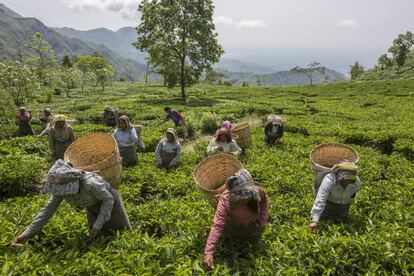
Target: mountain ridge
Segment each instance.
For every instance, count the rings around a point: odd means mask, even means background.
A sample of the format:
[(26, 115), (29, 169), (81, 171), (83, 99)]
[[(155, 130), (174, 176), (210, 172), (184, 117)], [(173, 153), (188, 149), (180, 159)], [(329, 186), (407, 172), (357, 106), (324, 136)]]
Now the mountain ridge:
[(51, 45), (54, 49), (59, 60), (66, 54), (74, 55), (91, 54), (97, 52), (105, 57), (115, 68), (117, 72), (116, 77), (123, 77), (129, 80), (137, 80), (142, 79), (145, 71), (145, 66), (133, 60), (124, 58), (103, 45), (95, 45), (91, 43), (85, 42), (77, 38), (69, 38), (49, 28), (36, 18), (25, 17), (17, 18), (12, 17), (6, 14), (2, 8), (0, 11), (0, 60), (17, 60), (20, 54), (25, 55), (30, 55), (31, 53), (24, 45), (28, 43), (30, 35), (39, 32)]

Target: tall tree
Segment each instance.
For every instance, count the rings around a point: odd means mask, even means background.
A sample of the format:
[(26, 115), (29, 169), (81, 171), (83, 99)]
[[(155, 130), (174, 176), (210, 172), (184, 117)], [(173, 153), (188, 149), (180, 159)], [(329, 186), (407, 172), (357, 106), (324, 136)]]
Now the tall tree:
[(321, 63), (315, 61), (307, 65), (307, 67), (303, 68), (298, 66), (294, 68), (293, 67), (290, 71), (304, 74), (305, 75), (309, 78), (310, 82), (310, 85), (313, 85), (313, 79), (314, 75), (312, 75), (316, 72), (318, 72), (324, 76), (326, 68), (325, 67), (321, 65)]
[(138, 36), (135, 46), (142, 51), (147, 51), (153, 63), (165, 68), (171, 68), (174, 63), (179, 65), (181, 93), (182, 98), (186, 98), (185, 87), (189, 84), (188, 80), (198, 80), (202, 72), (211, 68), (212, 63), (218, 62), (220, 57), (224, 52), (221, 46), (218, 44), (217, 35), (213, 21), (213, 16), (214, 8), (212, 0), (143, 0), (139, 6), (139, 11), (142, 15), (140, 24), (137, 28)]
[(42, 83), (44, 80), (43, 72), (47, 66), (54, 66), (56, 62), (55, 52), (53, 48), (39, 32), (37, 32), (30, 36), (30, 40), (28, 44), (25, 45), (25, 47), (32, 50), (36, 53), (37, 56), (34, 61), (28, 58), (28, 63), (34, 63), (37, 68), (37, 73)]
[(364, 73), (364, 68), (363, 66), (358, 63), (360, 62), (354, 62), (356, 63), (352, 65), (350, 69), (350, 72), (351, 80), (354, 80), (363, 73)]
[(393, 44), (388, 50), (393, 56), (393, 58), (395, 62), (398, 66), (399, 67), (403, 66), (406, 60), (409, 53), (413, 47), (414, 43), (414, 34), (409, 31), (408, 31), (404, 34), (399, 34), (397, 38), (393, 40)]
[[(78, 57), (76, 63), (76, 67), (81, 71), (83, 75), (80, 79), (86, 78), (90, 74), (94, 75), (95, 85), (96, 86), (100, 85), (103, 93), (105, 88), (105, 87), (109, 82), (113, 76), (115, 72), (113, 66), (106, 61), (105, 58), (96, 53), (92, 55), (84, 55)], [(83, 91), (83, 84), (81, 84), (82, 89)]]

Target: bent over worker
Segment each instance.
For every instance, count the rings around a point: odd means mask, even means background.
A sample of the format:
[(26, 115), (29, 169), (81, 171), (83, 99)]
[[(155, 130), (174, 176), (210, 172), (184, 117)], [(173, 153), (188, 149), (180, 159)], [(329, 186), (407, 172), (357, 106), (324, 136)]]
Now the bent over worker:
[(330, 172), (324, 177), (321, 184), (316, 191), (316, 195), (311, 212), (311, 222), (309, 226), (310, 231), (314, 231), (317, 229), (320, 219), (325, 218), (334, 220), (347, 221), (351, 201), (355, 196), (361, 187), (361, 182), (358, 176), (357, 177), (358, 168), (355, 163), (345, 160), (344, 160), (333, 166), (332, 172)]
[(87, 218), (90, 236), (95, 236), (99, 234), (106, 235), (112, 235), (116, 230), (127, 229), (131, 228), (129, 220), (120, 194), (114, 189), (102, 177), (95, 173), (87, 172), (74, 168), (69, 164), (62, 160), (57, 160), (50, 169), (47, 176), (47, 181), (42, 190), (44, 193), (51, 194), (51, 196), (46, 204), (27, 229), (12, 241), (12, 245), (25, 242), (31, 237), (40, 231), (48, 222), (58, 209), (63, 199), (76, 208), (86, 208), (87, 212)]

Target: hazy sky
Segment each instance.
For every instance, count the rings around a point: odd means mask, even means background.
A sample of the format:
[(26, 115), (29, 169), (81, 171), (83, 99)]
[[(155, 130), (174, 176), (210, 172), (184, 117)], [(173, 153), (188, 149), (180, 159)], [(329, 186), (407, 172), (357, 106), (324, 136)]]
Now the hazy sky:
[[(380, 54), (384, 53), (398, 34), (409, 30), (414, 31), (414, 0), (221, 0), (215, 0), (215, 21), (220, 40), (226, 52), (226, 57), (235, 58), (283, 69), (287, 69), (297, 65), (304, 65), (316, 59), (327, 65), (345, 72), (349, 65), (358, 60), (368, 67), (373, 65)], [(43, 21), (48, 26), (64, 26), (84, 30), (101, 27), (115, 30), (124, 26), (137, 26), (139, 16), (136, 11), (138, 0), (0, 0), (5, 5), (23, 15), (35, 17)]]

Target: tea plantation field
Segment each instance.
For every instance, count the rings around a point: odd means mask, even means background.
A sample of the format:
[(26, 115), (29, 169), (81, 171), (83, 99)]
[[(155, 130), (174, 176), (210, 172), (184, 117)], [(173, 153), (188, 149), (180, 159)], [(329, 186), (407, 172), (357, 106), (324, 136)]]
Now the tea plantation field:
[[(46, 138), (29, 137), (0, 140), (0, 267), (3, 275), (130, 275), (201, 275), (207, 273), (213, 275), (263, 275), (380, 274), (413, 275), (414, 268), (414, 80), (355, 83), (348, 82), (309, 87), (253, 87), (196, 86), (189, 89), (189, 99), (185, 103), (178, 98), (179, 90), (168, 90), (162, 87), (128, 83), (116, 83), (103, 94), (92, 92), (82, 94), (77, 90), (71, 98), (56, 95), (50, 104), (32, 103), (28, 105), (35, 115), (45, 106), (51, 107), (55, 114), (63, 113), (80, 122), (74, 126), (77, 136), (94, 131), (113, 131), (99, 124), (104, 105), (115, 106), (135, 122), (144, 125), (142, 136), (147, 147), (145, 152), (139, 152), (140, 165), (124, 170), (123, 183), (120, 189), (133, 227), (131, 231), (120, 232), (114, 237), (93, 239), (88, 237), (85, 211), (78, 211), (64, 203), (55, 216), (43, 230), (25, 245), (14, 248), (9, 246), (11, 240), (29, 224), (48, 198), (37, 194), (37, 187), (51, 164)], [(224, 236), (215, 255), (216, 269), (207, 272), (202, 263), (204, 247), (215, 212), (203, 198), (192, 177), (195, 166), (205, 157), (204, 152), (208, 142), (203, 131), (207, 131), (225, 119), (235, 122), (253, 121), (253, 146), (240, 159), (256, 180), (262, 184), (269, 197), (269, 223), (262, 240), (256, 244), (238, 244)], [(351, 144), (360, 154), (360, 177), (364, 184), (352, 205), (349, 224), (322, 223), (315, 235), (308, 231), (313, 195), (309, 153), (317, 144), (334, 141)], [(163, 108), (166, 104), (183, 112), (189, 124), (193, 137), (186, 142), (180, 168), (170, 172), (156, 169), (153, 151), (165, 128), (173, 126), (171, 121), (159, 127), (152, 127), (164, 117)], [(281, 143), (274, 147), (264, 146), (261, 121), (268, 115), (275, 112), (282, 113), (287, 120), (287, 129)], [(2, 134), (11, 132), (17, 128), (14, 124), (2, 128)]]

